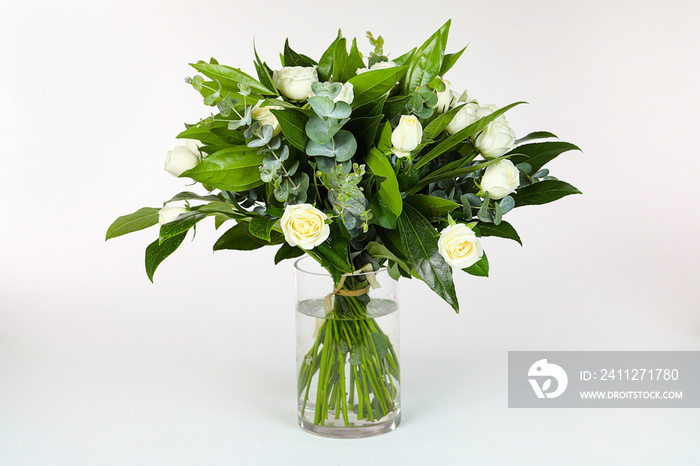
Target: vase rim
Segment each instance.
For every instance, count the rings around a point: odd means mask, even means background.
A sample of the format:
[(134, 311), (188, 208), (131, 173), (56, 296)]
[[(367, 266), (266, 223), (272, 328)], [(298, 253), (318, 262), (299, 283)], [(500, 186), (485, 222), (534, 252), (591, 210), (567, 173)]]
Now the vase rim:
[[(308, 255), (305, 255), (294, 262), (294, 267), (297, 271), (312, 275), (329, 277), (332, 275), (317, 262), (313, 258)], [(352, 275), (359, 276), (376, 275), (378, 273), (386, 271), (387, 267), (382, 267), (377, 270), (370, 272), (359, 272)], [(312, 266), (318, 268), (318, 270), (313, 270), (309, 267), (305, 266), (305, 264), (312, 264)]]

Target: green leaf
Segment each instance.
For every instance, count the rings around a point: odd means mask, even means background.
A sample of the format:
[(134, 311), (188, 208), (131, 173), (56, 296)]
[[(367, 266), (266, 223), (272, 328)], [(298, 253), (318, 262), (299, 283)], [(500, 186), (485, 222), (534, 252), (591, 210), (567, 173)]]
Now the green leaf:
[(545, 180), (519, 189), (511, 196), (514, 198), (516, 207), (528, 205), (540, 205), (555, 201), (565, 196), (575, 194), (582, 194), (579, 190), (573, 186), (563, 181), (557, 180)]
[(206, 158), (195, 167), (184, 172), (180, 177), (189, 177), (207, 186), (228, 191), (244, 191), (262, 185), (258, 168), (261, 164), (266, 154), (257, 154), (258, 150), (242, 146), (234, 146), (214, 153)]
[(342, 38), (338, 41), (334, 51), (333, 68), (333, 72), (332, 77), (334, 82), (340, 83), (346, 80), (344, 75), (349, 56), (348, 56), (346, 39)]
[(499, 116), (515, 106), (526, 102), (521, 102), (511, 104), (496, 111), (480, 119), (463, 129), (447, 138), (436, 146), (416, 163), (414, 167), (418, 169), (427, 164), (436, 157), (449, 150), (460, 143), (467, 138), (480, 131)]
[(513, 240), (517, 242), (522, 246), (522, 242), (518, 234), (511, 224), (505, 221), (501, 221), (501, 223), (497, 225), (490, 223), (480, 223), (478, 227), (482, 237), (487, 236), (499, 237)]
[(319, 81), (322, 82), (328, 81), (331, 79), (333, 72), (333, 65), (335, 53), (336, 48), (339, 42), (342, 38), (342, 34), (339, 29), (338, 35), (328, 48), (323, 54), (321, 58), (318, 63), (317, 70)]
[(414, 47), (414, 48), (402, 55), (393, 60), (393, 62), (400, 66), (403, 65), (408, 65), (411, 61), (416, 51), (416, 47)]
[(467, 47), (466, 45), (463, 49), (456, 53), (452, 54), (445, 54), (439, 74), (442, 77), (444, 77), (446, 73), (450, 70), (466, 49)]
[(365, 159), (368, 167), (372, 174), (385, 178), (380, 185), (379, 192), (379, 196), (386, 204), (393, 213), (398, 217), (402, 212), (402, 207), (403, 203), (397, 179), (394, 170), (389, 161), (378, 149), (372, 148), (368, 153)]
[(405, 198), (404, 201), (409, 204), (430, 221), (431, 221), (438, 217), (443, 217), (454, 210), (459, 207), (459, 204), (453, 201), (433, 196), (418, 194), (414, 194)]
[(252, 218), (249, 224), (249, 230), (252, 235), (265, 241), (270, 242), (271, 240), (270, 233), (273, 227), (278, 220), (260, 215), (252, 217)]
[(254, 250), (263, 247), (264, 243), (256, 240), (247, 233), (244, 226), (246, 224), (239, 223), (224, 233), (216, 242), (213, 247), (214, 251), (227, 249), (228, 250)]
[(489, 275), (489, 263), (487, 257), (484, 252), (482, 256), (476, 263), (471, 266), (467, 268), (461, 269), (470, 274), (475, 276), (488, 277)]
[(307, 252), (312, 253), (325, 261), (334, 268), (343, 273), (350, 273), (353, 271), (347, 260), (343, 259), (337, 252), (332, 249), (328, 242), (324, 242)]
[(272, 79), (270, 71), (266, 64), (260, 60), (254, 43), (255, 67), (260, 81), (266, 88), (275, 92), (275, 95), (280, 95)]
[(300, 248), (291, 246), (286, 242), (281, 245), (274, 258), (275, 265), (284, 260), (289, 259), (295, 258), (304, 255), (305, 251)]
[(352, 114), (353, 119), (355, 118), (370, 117), (379, 115), (383, 116), (383, 108), (388, 96), (389, 95), (385, 94), (371, 101), (365, 103), (353, 109)]
[(396, 96), (388, 98), (385, 104), (382, 112), (387, 120), (390, 120), (399, 114), (405, 107), (412, 98), (409, 94), (409, 96)]
[(393, 145), (391, 141), (392, 133), (391, 123), (387, 121), (384, 125), (382, 129), (379, 137), (377, 143), (377, 149), (383, 154), (387, 154), (391, 149)]
[(366, 153), (373, 146), (377, 131), (383, 118), (383, 115), (377, 115), (370, 117), (352, 118), (344, 127), (347, 130), (354, 134), (360, 153)]
[(144, 207), (133, 213), (119, 217), (111, 224), (107, 231), (105, 240), (117, 237), (129, 233), (150, 227), (158, 223), (159, 217), (158, 213), (160, 209), (156, 208)]
[(441, 134), (450, 123), (454, 117), (462, 108), (458, 106), (453, 108), (437, 117), (426, 126), (423, 132), (423, 140), (434, 140)]
[(544, 131), (537, 132), (533, 132), (520, 139), (516, 140), (516, 145), (519, 145), (526, 141), (538, 139), (557, 138), (557, 136), (552, 133)]
[(368, 243), (365, 249), (369, 255), (377, 259), (383, 259), (390, 260), (394, 262), (406, 272), (410, 274), (410, 268), (406, 262), (399, 258), (388, 249), (385, 245), (373, 241)]
[(186, 237), (186, 232), (176, 236), (169, 238), (161, 243), (158, 239), (152, 243), (146, 248), (145, 257), (145, 266), (147, 275), (150, 281), (153, 282), (153, 276), (158, 266), (179, 247)]
[(452, 277), (452, 267), (444, 261), (438, 250), (437, 232), (433, 226), (416, 210), (407, 203), (398, 219), (398, 223), (402, 246), (419, 277), (434, 291), (448, 303), (456, 312), (460, 311)]
[(318, 64), (313, 60), (307, 56), (298, 53), (291, 49), (289, 45), (289, 41), (290, 40), (286, 39), (284, 49), (284, 66), (289, 67), (297, 66), (306, 67), (312, 67)]
[(478, 171), (496, 163), (508, 157), (506, 156), (502, 156), (497, 158), (491, 159), (477, 164), (455, 169), (450, 171), (441, 171), (437, 175), (429, 173), (426, 177), (422, 179), (414, 186), (405, 192), (409, 195), (417, 192), (424, 187), (432, 183), (438, 182), (442, 180), (452, 179)]
[(187, 200), (197, 200), (211, 202), (219, 202), (223, 199), (215, 195), (208, 195), (204, 196), (191, 192), (182, 192), (174, 196), (169, 200), (163, 204)]
[(386, 357), (388, 353), (389, 346), (389, 342), (388, 337), (384, 334), (376, 332), (372, 332), (370, 333), (374, 350), (376, 351), (376, 355), (380, 360)]
[(219, 144), (225, 144), (226, 141), (211, 131), (214, 128), (210, 128), (204, 125), (199, 126), (193, 125), (188, 128), (177, 135), (176, 138), (181, 139), (191, 139), (198, 140), (206, 144), (210, 144), (214, 145)]
[(428, 83), (440, 73), (447, 41), (451, 20), (449, 20), (422, 45), (418, 48), (411, 60), (405, 79), (403, 89), (403, 94), (410, 94), (419, 87)]
[(192, 210), (194, 211), (187, 212), (180, 215), (174, 220), (160, 226), (159, 240), (161, 244), (168, 239), (186, 232), (207, 216), (208, 212), (201, 212), (197, 210)]
[(389, 208), (382, 198), (378, 196), (373, 196), (370, 202), (370, 209), (372, 213), (372, 218), (370, 219), (370, 223), (375, 224), (387, 229), (396, 229), (397, 225), (397, 217)]
[(271, 111), (278, 121), (282, 132), (285, 137), (290, 144), (300, 150), (305, 151), (308, 140), (305, 130), (306, 125), (308, 121), (308, 117), (303, 113), (299, 111), (291, 109), (281, 110), (273, 110)]
[(238, 69), (223, 65), (200, 63), (189, 64), (194, 68), (209, 78), (219, 81), (222, 85), (236, 89), (239, 82), (247, 85), (256, 92), (267, 95), (278, 95), (276, 91), (271, 90), (247, 74)]
[(357, 47), (357, 42), (355, 38), (353, 40), (347, 63), (343, 75), (345, 81), (356, 75), (356, 71), (360, 68), (364, 68), (365, 66), (362, 54)]
[(402, 77), (408, 68), (407, 66), (400, 66), (389, 68), (369, 71), (352, 77), (349, 81), (353, 86), (354, 98), (352, 106), (357, 107), (365, 103), (373, 100), (390, 91)]
[(532, 168), (532, 173), (539, 171), (544, 165), (564, 152), (575, 150), (582, 150), (575, 145), (567, 142), (554, 141), (545, 142), (526, 144), (515, 148), (505, 155), (513, 154), (510, 159), (515, 166), (523, 162), (529, 164)]

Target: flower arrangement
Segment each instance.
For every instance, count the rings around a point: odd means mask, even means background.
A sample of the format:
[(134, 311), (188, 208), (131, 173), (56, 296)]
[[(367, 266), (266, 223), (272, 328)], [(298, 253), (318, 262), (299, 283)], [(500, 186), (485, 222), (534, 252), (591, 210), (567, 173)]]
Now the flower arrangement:
[[(466, 93), (455, 92), (445, 76), (467, 48), (446, 54), (449, 21), (420, 46), (392, 59), (383, 50), (383, 38), (367, 33), (374, 50), (366, 57), (340, 33), (317, 61), (294, 51), (286, 40), (280, 69), (274, 70), (255, 53), (254, 67), (257, 79), (239, 69), (219, 64), (216, 60), (191, 64), (200, 74), (186, 79), (214, 112), (176, 136), (185, 142), (167, 154), (165, 171), (201, 184), (207, 193), (180, 192), (160, 208), (147, 207), (117, 219), (108, 229), (107, 239), (159, 224), (159, 237), (146, 248), (146, 272), (151, 281), (158, 266), (181, 245), (188, 232), (206, 217), (213, 217), (217, 228), (233, 220), (235, 224), (220, 236), (213, 249), (253, 250), (265, 246), (276, 246), (275, 263), (307, 254), (324, 267), (336, 284), (335, 299), (325, 305), (325, 320), (309, 353), (312, 363), (300, 372), (299, 391), (301, 398), (313, 383), (317, 398), (314, 423), (325, 424), (334, 412), (347, 426), (354, 407), (346, 402), (356, 391), (355, 419), (382, 419), (395, 408), (393, 388), (399, 377), (398, 360), (382, 330), (367, 314), (369, 280), (356, 271), (375, 271), (384, 266), (392, 277), (422, 280), (455, 310), (459, 310), (452, 274), (460, 270), (476, 276), (488, 276), (489, 264), (481, 242), (484, 237), (499, 237), (521, 242), (518, 233), (503, 217), (514, 208), (551, 202), (580, 191), (551, 175), (543, 166), (563, 152), (579, 149), (547, 132), (536, 132), (517, 139), (504, 114), (522, 101), (501, 108), (481, 104)], [(362, 326), (340, 318), (344, 315), (369, 320)], [(354, 382), (341, 376), (353, 365)]]

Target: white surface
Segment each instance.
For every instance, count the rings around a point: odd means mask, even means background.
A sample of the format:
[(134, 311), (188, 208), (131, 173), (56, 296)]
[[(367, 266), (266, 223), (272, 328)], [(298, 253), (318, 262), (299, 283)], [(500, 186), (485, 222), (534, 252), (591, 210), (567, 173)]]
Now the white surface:
[[(698, 464), (698, 409), (516, 410), (507, 408), (507, 350), (700, 350), (698, 214), (695, 207), (700, 191), (697, 143), (699, 8), (695, 2), (520, 2), (512, 1), (432, 3), (357, 1), (329, 9), (327, 2), (5, 2), (1, 22), (0, 118), (3, 216), (0, 237), (0, 465), (358, 464)], [(480, 102), (502, 105), (521, 99), (532, 103), (508, 113), (517, 134), (547, 129), (582, 147), (585, 154), (571, 153), (552, 163), (553, 173), (582, 189), (585, 195), (508, 214), (526, 246), (495, 239), (484, 241), (493, 271), (488, 281), (460, 275), (456, 280), (463, 311), (458, 317), (420, 282), (402, 282), (403, 423), (395, 433), (368, 440), (336, 441), (310, 436), (295, 426), (292, 263), (272, 267), (273, 251), (210, 253), (216, 234), (209, 224), (162, 265), (152, 286), (143, 273), (143, 250), (155, 233), (143, 232), (103, 243), (104, 232), (114, 218), (146, 205), (155, 206), (186, 186), (162, 171), (162, 162), (183, 124), (207, 115), (199, 97), (182, 80), (193, 73), (186, 63), (211, 57), (253, 73), (252, 37), (262, 58), (273, 65), (287, 35), (294, 49), (318, 58), (339, 27), (368, 53), (364, 30), (382, 34), (395, 57), (424, 40), (450, 16), (453, 20), (449, 51), (471, 43), (463, 58), (448, 76), (456, 88), (466, 87)]]

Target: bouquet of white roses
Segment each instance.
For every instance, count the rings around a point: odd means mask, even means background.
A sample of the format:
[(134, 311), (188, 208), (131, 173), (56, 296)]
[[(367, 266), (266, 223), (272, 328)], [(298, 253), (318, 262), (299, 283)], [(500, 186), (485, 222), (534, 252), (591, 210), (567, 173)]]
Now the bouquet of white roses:
[[(465, 93), (455, 92), (445, 76), (465, 50), (446, 54), (449, 21), (420, 46), (392, 59), (383, 50), (383, 38), (367, 35), (374, 49), (367, 58), (340, 33), (318, 60), (296, 52), (285, 42), (280, 69), (273, 70), (255, 54), (256, 79), (239, 69), (219, 64), (216, 60), (191, 64), (200, 74), (187, 79), (213, 110), (212, 115), (188, 127), (177, 136), (186, 142), (168, 153), (164, 168), (173, 175), (199, 182), (208, 193), (180, 192), (160, 208), (148, 207), (117, 219), (107, 231), (107, 239), (159, 224), (159, 237), (146, 248), (146, 271), (150, 280), (159, 264), (179, 247), (190, 230), (206, 217), (213, 217), (217, 228), (230, 221), (236, 223), (215, 242), (214, 249), (252, 250), (265, 246), (277, 246), (275, 262), (308, 254), (331, 274), (337, 287), (309, 356), (311, 364), (303, 366), (299, 375), (300, 397), (315, 383), (316, 402), (315, 423), (324, 424), (332, 412), (341, 413), (348, 426), (348, 397), (358, 419), (379, 419), (391, 412), (399, 375), (398, 361), (389, 341), (381, 342), (382, 330), (371, 318), (363, 326), (341, 316), (367, 317), (369, 282), (357, 270), (370, 271), (385, 267), (393, 278), (419, 278), (457, 311), (458, 305), (452, 274), (460, 270), (473, 275), (488, 276), (489, 264), (480, 239), (495, 236), (521, 242), (517, 232), (503, 217), (515, 207), (552, 202), (579, 190), (551, 176), (543, 166), (561, 153), (579, 148), (542, 131), (517, 139), (504, 114), (522, 101), (501, 108), (481, 104)], [(369, 355), (352, 361), (359, 375), (353, 382), (341, 377), (354, 353)]]

